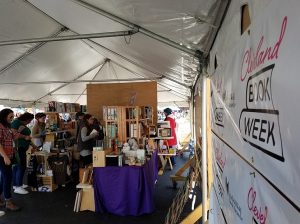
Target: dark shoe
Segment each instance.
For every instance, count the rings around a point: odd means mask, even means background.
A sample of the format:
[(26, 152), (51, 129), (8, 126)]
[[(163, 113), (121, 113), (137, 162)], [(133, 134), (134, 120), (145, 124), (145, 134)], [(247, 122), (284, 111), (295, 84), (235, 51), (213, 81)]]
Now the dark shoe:
[(13, 203), (11, 199), (10, 199), (6, 201), (6, 210), (11, 211), (19, 211), (21, 208), (15, 204)]

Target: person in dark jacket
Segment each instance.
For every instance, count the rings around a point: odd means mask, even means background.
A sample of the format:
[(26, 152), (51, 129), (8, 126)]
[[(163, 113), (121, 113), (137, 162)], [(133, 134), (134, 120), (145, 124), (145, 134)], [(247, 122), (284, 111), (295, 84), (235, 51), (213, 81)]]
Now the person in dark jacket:
[(84, 166), (88, 165), (88, 164), (92, 163), (92, 154), (93, 146), (94, 148), (96, 142), (95, 141), (98, 135), (98, 131), (94, 130), (93, 128), (94, 118), (89, 114), (85, 114), (83, 118), (83, 124), (81, 128), (80, 129), (80, 134), (78, 138), (78, 148), (80, 151), (80, 159)]

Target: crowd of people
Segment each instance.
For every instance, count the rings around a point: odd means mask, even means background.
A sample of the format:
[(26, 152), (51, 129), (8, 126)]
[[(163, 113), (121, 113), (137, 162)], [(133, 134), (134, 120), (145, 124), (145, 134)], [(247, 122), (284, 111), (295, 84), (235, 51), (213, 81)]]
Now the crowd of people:
[[(18, 211), (22, 208), (13, 202), (12, 197), (12, 190), (18, 194), (26, 194), (30, 193), (26, 189), (28, 186), (23, 183), (24, 176), (26, 168), (26, 152), (31, 145), (33, 150), (35, 150), (42, 146), (45, 139), (46, 133), (45, 127), (46, 115), (45, 113), (38, 113), (34, 115), (30, 113), (26, 112), (15, 119), (14, 112), (10, 109), (6, 108), (0, 111), (0, 207), (10, 211)], [(76, 115), (76, 141), (80, 154), (80, 162), (83, 167), (92, 163), (92, 151), (98, 140), (103, 140), (104, 136), (104, 130), (100, 122), (90, 114), (85, 114), (79, 111)], [(168, 145), (173, 148), (177, 148), (176, 125), (175, 119), (170, 108), (164, 109), (165, 120), (169, 120), (173, 138), (168, 140)], [(34, 118), (35, 120), (34, 126), (31, 129), (26, 126), (31, 123)], [(4, 211), (0, 211), (0, 216), (5, 214)], [(175, 163), (175, 158), (171, 158), (174, 165)]]
[[(0, 111), (0, 207), (10, 211), (18, 211), (22, 208), (14, 202), (12, 198), (12, 191), (17, 194), (28, 194), (27, 185), (23, 184), (23, 181), (26, 168), (26, 152), (31, 145), (33, 151), (42, 146), (45, 139), (46, 133), (45, 127), (46, 115), (45, 113), (38, 113), (34, 115), (30, 113), (26, 112), (15, 118), (14, 112), (10, 109), (6, 108)], [(98, 120), (91, 115), (79, 112), (75, 115), (77, 119), (76, 126), (77, 131), (76, 136), (76, 140), (80, 154), (80, 159), (83, 166), (92, 163), (92, 149), (96, 144), (96, 140), (103, 140), (104, 136), (104, 131), (102, 126)], [(34, 125), (31, 129), (27, 126), (35, 119)], [(0, 211), (0, 216), (5, 215), (4, 211)]]

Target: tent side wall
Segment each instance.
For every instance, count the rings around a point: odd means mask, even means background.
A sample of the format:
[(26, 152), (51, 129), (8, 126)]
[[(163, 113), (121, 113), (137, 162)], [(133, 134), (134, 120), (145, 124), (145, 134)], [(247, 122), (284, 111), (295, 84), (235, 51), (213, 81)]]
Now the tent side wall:
[[(300, 21), (299, 12), (300, 2), (295, 0), (281, 1), (277, 0), (247, 1), (232, 0), (228, 12), (210, 53), (209, 73), (211, 74), (212, 106), (211, 104), (213, 163), (214, 181), (210, 197), (209, 223), (298, 223), (300, 216), (300, 195), (298, 191), (300, 184), (300, 165), (299, 161), (300, 153), (298, 149), (300, 144), (298, 115), (300, 109), (297, 98), (300, 94), (299, 83), (299, 69), (298, 62), (300, 46), (296, 44), (300, 37), (298, 26)], [(250, 26), (242, 34), (244, 4), (248, 4), (250, 19)]]

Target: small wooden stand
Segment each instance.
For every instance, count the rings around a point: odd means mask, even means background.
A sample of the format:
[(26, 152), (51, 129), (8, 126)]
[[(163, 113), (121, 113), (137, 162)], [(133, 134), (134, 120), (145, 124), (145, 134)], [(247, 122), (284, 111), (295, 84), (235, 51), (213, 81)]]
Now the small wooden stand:
[(92, 168), (90, 168), (84, 170), (82, 179), (81, 183), (75, 187), (81, 189), (77, 192), (74, 207), (74, 212), (82, 211), (86, 210), (95, 211), (94, 193), (94, 189), (92, 184), (92, 172), (93, 172)]
[(176, 188), (177, 186), (177, 181), (184, 181), (186, 180), (186, 176), (182, 176), (182, 175), (185, 171), (186, 170), (191, 166), (194, 161), (194, 157), (190, 158), (175, 174), (170, 176), (171, 182), (172, 180), (173, 188)]

